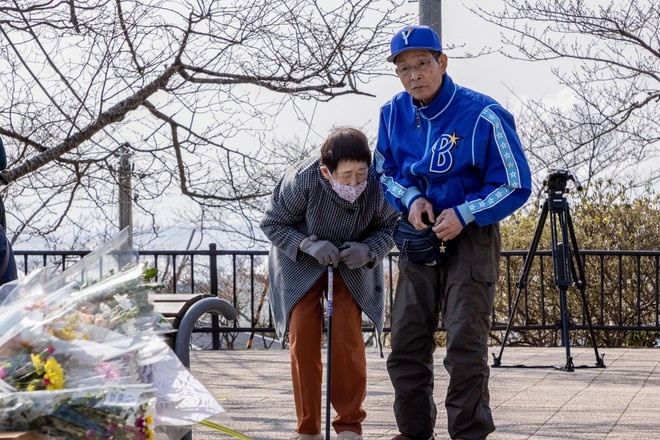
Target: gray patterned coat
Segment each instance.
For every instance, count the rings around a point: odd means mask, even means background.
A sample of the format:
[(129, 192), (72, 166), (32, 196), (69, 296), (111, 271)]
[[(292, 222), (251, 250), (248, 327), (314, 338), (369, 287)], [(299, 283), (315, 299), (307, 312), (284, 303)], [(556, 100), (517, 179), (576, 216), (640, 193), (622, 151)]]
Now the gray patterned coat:
[(353, 203), (340, 198), (320, 172), (320, 160), (309, 159), (298, 165), (289, 169), (274, 189), (260, 226), (272, 244), (269, 256), (269, 287), (268, 296), (275, 321), (278, 336), (282, 342), (287, 330), (292, 309), (319, 278), (327, 273), (327, 269), (314, 258), (299, 250), (299, 245), (305, 237), (316, 235), (319, 240), (328, 240), (338, 247), (347, 241), (363, 242), (369, 245), (375, 262), (361, 268), (351, 270), (342, 262), (338, 269), (349, 291), (367, 317), (374, 322), (380, 336), (384, 323), (384, 278), (382, 261), (394, 246), (392, 237), (398, 214), (384, 198), (381, 186), (370, 169), (367, 187), (361, 196)]

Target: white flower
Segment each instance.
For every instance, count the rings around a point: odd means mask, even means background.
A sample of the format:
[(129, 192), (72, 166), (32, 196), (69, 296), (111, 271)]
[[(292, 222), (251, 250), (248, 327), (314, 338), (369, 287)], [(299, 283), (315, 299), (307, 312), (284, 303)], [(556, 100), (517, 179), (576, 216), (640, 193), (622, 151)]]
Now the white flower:
[(131, 310), (133, 307), (133, 305), (129, 298), (127, 294), (122, 295), (118, 294), (117, 293), (114, 297), (114, 298), (120, 308), (124, 310)]

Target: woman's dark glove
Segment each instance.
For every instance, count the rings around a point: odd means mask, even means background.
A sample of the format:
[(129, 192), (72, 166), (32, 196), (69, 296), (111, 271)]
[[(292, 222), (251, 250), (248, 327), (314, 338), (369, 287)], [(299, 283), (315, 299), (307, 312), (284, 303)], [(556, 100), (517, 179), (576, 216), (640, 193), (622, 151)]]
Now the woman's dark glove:
[(316, 259), (321, 265), (326, 266), (332, 263), (336, 268), (340, 261), (340, 255), (339, 250), (335, 245), (328, 241), (324, 240), (317, 240), (317, 236), (313, 235), (304, 239), (303, 239), (299, 246), (300, 250)]
[(354, 269), (359, 268), (373, 261), (371, 249), (367, 244), (356, 242), (344, 242), (348, 247), (340, 252), (341, 261), (342, 261), (347, 265), (349, 269)]

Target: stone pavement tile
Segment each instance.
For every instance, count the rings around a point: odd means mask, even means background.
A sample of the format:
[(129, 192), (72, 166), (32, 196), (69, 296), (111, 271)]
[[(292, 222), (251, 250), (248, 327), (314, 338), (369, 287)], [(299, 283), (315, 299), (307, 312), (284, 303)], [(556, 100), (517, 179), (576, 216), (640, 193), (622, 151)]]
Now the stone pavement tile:
[(656, 440), (660, 438), (660, 418), (657, 411), (658, 399), (660, 399), (660, 394), (656, 394), (656, 412), (655, 417), (649, 417), (649, 410), (641, 411), (627, 411), (618, 419), (616, 424), (612, 429), (607, 439), (633, 439)]
[[(544, 368), (491, 368), (491, 405), (498, 430), (488, 440), (546, 440), (551, 439), (592, 440), (660, 440), (660, 418), (657, 410), (660, 393), (660, 350), (607, 349), (606, 368), (577, 368), (573, 373), (550, 368), (554, 364), (561, 364), (565, 351), (560, 348), (516, 348), (505, 349), (506, 360), (514, 364), (542, 364)], [(288, 350), (233, 350), (194, 352), (190, 355), (193, 374), (213, 393), (227, 412), (215, 417), (220, 424), (243, 433), (255, 440), (289, 439), (295, 425), (295, 414), (291, 392)], [(368, 387), (365, 408), (368, 414), (364, 426), (365, 438), (369, 440), (390, 440), (397, 432), (392, 411), (393, 392), (384, 361), (375, 350), (367, 349)], [(442, 365), (444, 350), (438, 349), (435, 356), (436, 391), (434, 396), (438, 406), (437, 439), (447, 440), (446, 415), (443, 403), (448, 376)], [(576, 365), (594, 363), (594, 349), (576, 348), (571, 351)], [(227, 439), (231, 438), (203, 427), (194, 427), (194, 440)]]
[[(607, 430), (595, 424), (587, 423), (581, 423), (577, 425), (567, 425), (561, 421), (552, 422), (552, 421), (536, 427), (533, 433), (526, 438), (536, 440), (544, 440), (548, 439), (557, 440), (561, 439), (584, 440), (601, 440), (606, 439), (608, 434)], [(492, 439), (497, 439), (493, 435)]]

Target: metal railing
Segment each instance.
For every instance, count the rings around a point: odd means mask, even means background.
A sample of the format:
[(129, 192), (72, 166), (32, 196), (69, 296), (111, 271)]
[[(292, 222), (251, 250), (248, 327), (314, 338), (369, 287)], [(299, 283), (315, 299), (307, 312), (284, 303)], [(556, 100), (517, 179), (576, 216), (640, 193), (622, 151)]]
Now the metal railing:
[[(181, 251), (177, 250), (138, 250), (139, 257), (158, 269), (159, 277), (169, 293), (209, 293), (229, 301), (239, 311), (239, 319), (227, 327), (218, 326), (216, 318), (209, 326), (200, 330), (215, 333), (253, 333), (274, 337), (274, 321), (267, 305), (261, 309), (267, 278), (267, 251), (223, 250), (211, 243), (208, 250)], [(587, 304), (594, 329), (598, 331), (605, 345), (623, 345), (632, 332), (660, 332), (660, 251), (608, 250), (581, 250), (580, 254), (585, 267)], [(527, 251), (502, 251), (500, 273), (491, 323), (493, 332), (501, 332), (507, 327), (516, 296), (521, 297), (511, 322), (513, 332), (535, 331), (548, 333), (558, 330), (558, 294), (553, 282), (553, 267), (551, 251), (537, 250), (528, 281), (522, 289), (517, 285)], [(65, 269), (85, 255), (87, 251), (41, 251), (15, 250), (19, 271), (26, 273), (41, 266), (52, 265)], [(389, 310), (393, 300), (397, 274), (398, 252), (393, 252), (385, 259), (386, 293), (386, 312), (385, 333), (389, 332)], [(586, 329), (587, 325), (580, 296), (575, 287), (568, 291), (571, 329)], [(365, 334), (374, 331), (369, 322), (364, 323)]]

